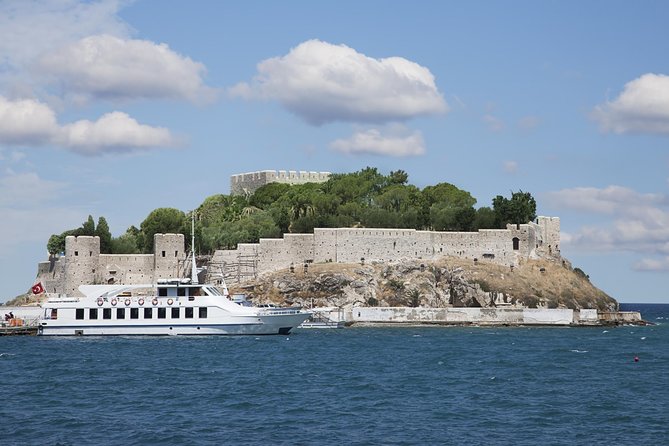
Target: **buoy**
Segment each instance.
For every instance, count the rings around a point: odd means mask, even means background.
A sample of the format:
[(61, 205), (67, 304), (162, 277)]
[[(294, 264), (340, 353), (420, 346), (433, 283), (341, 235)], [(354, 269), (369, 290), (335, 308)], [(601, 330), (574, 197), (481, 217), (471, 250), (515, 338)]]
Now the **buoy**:
[(634, 362), (639, 362), (639, 357), (637, 356), (634, 357)]

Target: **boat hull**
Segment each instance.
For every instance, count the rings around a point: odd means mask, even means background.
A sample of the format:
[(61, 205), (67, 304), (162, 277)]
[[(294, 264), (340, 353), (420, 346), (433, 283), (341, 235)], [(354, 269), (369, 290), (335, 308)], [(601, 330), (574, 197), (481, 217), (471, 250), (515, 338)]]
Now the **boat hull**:
[(143, 324), (139, 323), (115, 324), (61, 324), (55, 321), (50, 321), (40, 324), (38, 334), (44, 336), (106, 336), (110, 335), (123, 336), (141, 336), (228, 335), (285, 335), (290, 333), (292, 329), (300, 325), (310, 314), (297, 313), (288, 315), (262, 316), (240, 321), (228, 321), (220, 323), (210, 322), (205, 324), (189, 323)]

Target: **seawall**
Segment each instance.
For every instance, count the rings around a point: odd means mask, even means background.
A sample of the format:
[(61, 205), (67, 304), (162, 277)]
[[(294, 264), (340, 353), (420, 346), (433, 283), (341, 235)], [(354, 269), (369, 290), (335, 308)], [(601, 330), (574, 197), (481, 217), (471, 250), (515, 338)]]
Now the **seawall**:
[(645, 324), (639, 312), (599, 312), (593, 309), (574, 310), (570, 309), (494, 308), (431, 308), (421, 307), (417, 308), (401, 307), (354, 307), (345, 314), (346, 323), (357, 324), (396, 324), (400, 325), (417, 324), (456, 325), (479, 325), (502, 326), (510, 325), (561, 326), (585, 326), (635, 324)]

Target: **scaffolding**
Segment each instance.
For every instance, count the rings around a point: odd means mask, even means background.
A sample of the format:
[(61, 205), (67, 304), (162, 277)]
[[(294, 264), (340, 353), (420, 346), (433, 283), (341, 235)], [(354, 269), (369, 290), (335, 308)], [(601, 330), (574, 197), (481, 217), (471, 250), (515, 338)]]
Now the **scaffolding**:
[(227, 283), (240, 283), (250, 279), (256, 279), (258, 262), (257, 255), (238, 255), (236, 260), (232, 262), (209, 262), (206, 271), (206, 283), (220, 284), (224, 281)]

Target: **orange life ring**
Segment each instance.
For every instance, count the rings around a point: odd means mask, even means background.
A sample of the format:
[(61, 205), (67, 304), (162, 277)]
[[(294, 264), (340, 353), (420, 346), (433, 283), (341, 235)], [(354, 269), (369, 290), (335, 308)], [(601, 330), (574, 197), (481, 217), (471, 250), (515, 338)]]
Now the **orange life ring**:
[(153, 298), (152, 303), (154, 306), (158, 305), (158, 300), (157, 298)]
[(167, 300), (168, 305), (172, 305), (173, 303), (173, 299), (171, 298)]
[(98, 306), (102, 306), (104, 302), (104, 301), (100, 296), (97, 300), (97, 304)]
[(125, 298), (125, 305), (128, 306), (131, 304), (131, 299), (127, 298), (126, 300)]
[(116, 298), (112, 298), (111, 302), (112, 306), (115, 306), (117, 303), (118, 302)]
[(141, 306), (145, 305), (144, 304), (144, 300), (145, 299), (141, 298), (138, 300), (138, 304)]

